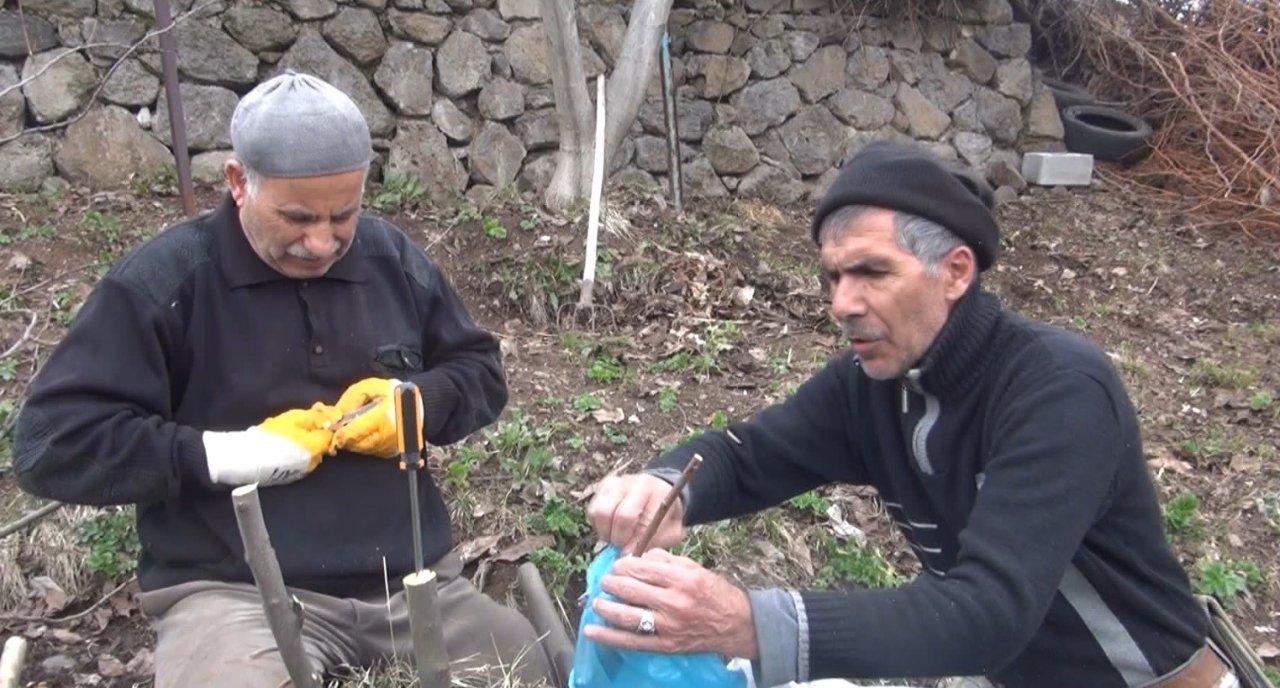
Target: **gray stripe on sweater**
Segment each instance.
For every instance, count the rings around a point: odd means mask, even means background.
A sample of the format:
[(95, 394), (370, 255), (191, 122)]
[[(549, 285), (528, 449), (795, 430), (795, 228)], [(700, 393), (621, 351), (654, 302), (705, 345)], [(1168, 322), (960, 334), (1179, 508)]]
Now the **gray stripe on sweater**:
[(1078, 614), (1114, 667), (1122, 676), (1126, 684), (1131, 686), (1142, 685), (1156, 678), (1155, 672), (1133, 637), (1103, 600), (1095, 588), (1075, 566), (1071, 564), (1065, 573), (1059, 591)]

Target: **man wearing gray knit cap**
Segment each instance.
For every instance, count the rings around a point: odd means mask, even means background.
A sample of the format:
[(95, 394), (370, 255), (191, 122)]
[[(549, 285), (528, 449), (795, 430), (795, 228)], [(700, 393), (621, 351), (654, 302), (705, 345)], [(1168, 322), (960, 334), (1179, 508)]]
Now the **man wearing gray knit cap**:
[[(79, 504), (136, 504), (142, 551), (139, 561), (140, 605), (157, 629), (156, 686), (276, 687), (288, 679), (247, 564), (229, 493), (234, 486), (258, 483), (266, 522), (286, 585), (304, 608), (303, 644), (316, 673), (411, 656), (412, 637), (401, 579), (414, 569), (410, 506), (398, 457), (391, 392), (401, 380), (415, 383), (422, 395), (421, 432), (429, 444), (451, 444), (497, 419), (508, 393), (496, 339), (475, 324), (439, 266), (392, 224), (360, 213), (372, 148), (366, 121), (350, 98), (315, 76), (286, 72), (260, 84), (241, 99), (231, 121), (234, 156), (225, 166), (229, 192), (215, 211), (169, 228), (136, 249), (102, 280), (33, 384), (16, 429), (14, 470), (23, 488), (37, 495)], [(474, 589), (452, 549), (449, 512), (428, 471), (416, 472), (424, 561), (436, 573), (444, 636), (455, 673), (496, 684), (508, 674), (530, 685), (557, 679), (529, 621)], [(377, 406), (343, 425), (339, 420), (373, 402)]]

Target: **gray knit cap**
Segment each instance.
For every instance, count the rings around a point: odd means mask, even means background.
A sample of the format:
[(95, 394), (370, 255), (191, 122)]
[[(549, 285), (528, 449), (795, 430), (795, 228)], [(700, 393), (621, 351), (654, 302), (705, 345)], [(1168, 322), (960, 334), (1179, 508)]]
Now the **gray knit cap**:
[(350, 97), (319, 78), (288, 70), (283, 73), (259, 84), (239, 101), (231, 119), (230, 132), (235, 155), (244, 165), (268, 178), (292, 178), (332, 175), (360, 169), (369, 164), (372, 154), (370, 133), (365, 119)]

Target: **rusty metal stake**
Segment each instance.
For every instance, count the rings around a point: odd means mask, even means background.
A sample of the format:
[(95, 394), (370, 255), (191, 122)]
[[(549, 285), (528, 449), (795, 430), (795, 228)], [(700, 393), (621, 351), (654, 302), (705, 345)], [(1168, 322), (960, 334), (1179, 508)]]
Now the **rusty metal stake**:
[(173, 20), (169, 0), (154, 0), (156, 27), (160, 30), (159, 37), (164, 85), (169, 115), (173, 144), (173, 150), (184, 214), (189, 217), (196, 215), (195, 199), (191, 174), (189, 153), (184, 113), (179, 88), (179, 80), (176, 63), (177, 51), (176, 41), (173, 32)]
[(683, 213), (682, 190), (682, 176), (679, 143), (674, 80), (672, 72), (670, 49), (669, 34), (664, 32), (661, 43), (661, 72), (664, 107), (664, 117), (666, 121), (669, 164), (669, 178), (673, 205), (678, 213)]

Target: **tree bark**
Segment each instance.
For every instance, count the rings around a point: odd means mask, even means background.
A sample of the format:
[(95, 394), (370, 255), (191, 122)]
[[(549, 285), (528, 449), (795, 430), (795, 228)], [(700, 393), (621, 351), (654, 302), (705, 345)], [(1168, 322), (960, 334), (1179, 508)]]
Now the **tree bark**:
[(413, 648), (420, 686), (451, 686), (449, 659), (445, 646), (442, 623), (438, 602), (438, 593), (436, 575), (434, 571), (424, 569), (408, 575), (402, 579), (408, 605)]
[(234, 489), (232, 493), (235, 514), (245, 549), (245, 555), (262, 598), (265, 614), (292, 683), (297, 688), (319, 688), (319, 678), (312, 670), (311, 661), (305, 653), (301, 640), (302, 612), (300, 603), (289, 594), (285, 586), (280, 568), (269, 538), (262, 514), (256, 483)]
[[(544, 202), (548, 208), (559, 210), (590, 193), (593, 149), (594, 114), (583, 67), (576, 18), (576, 0), (539, 0), (544, 29), (551, 47), (552, 82), (560, 131), (560, 143), (555, 173), (544, 195)], [(623, 45), (608, 83), (606, 99), (609, 105), (605, 137), (606, 176), (612, 160), (635, 119), (646, 95), (646, 87), (656, 62), (658, 45), (665, 28), (673, 0), (635, 0)]]

